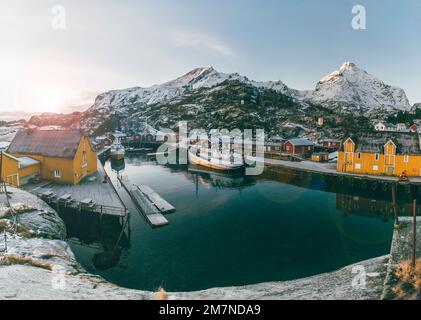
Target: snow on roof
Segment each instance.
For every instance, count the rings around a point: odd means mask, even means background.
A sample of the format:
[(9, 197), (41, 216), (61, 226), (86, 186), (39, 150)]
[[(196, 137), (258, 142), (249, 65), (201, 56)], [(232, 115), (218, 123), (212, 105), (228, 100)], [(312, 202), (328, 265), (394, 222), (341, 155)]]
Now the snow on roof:
[(329, 153), (329, 160), (331, 160), (337, 158), (338, 158), (338, 151), (334, 151), (336, 152)]
[(40, 163), (40, 161), (34, 159), (29, 157), (19, 157), (21, 158), (17, 158), (19, 162), (20, 168), (23, 168), (28, 167), (34, 165), (36, 165)]
[(0, 141), (0, 149), (4, 149), (8, 147), (10, 144), (10, 142), (2, 141)]
[(314, 143), (311, 141), (306, 139), (302, 139), (297, 138), (288, 140), (290, 143), (296, 146), (314, 146)]
[(115, 132), (110, 134), (116, 138), (121, 138), (126, 137), (126, 134), (122, 133), (122, 132), (117, 131)]
[(59, 130), (55, 131), (53, 130), (49, 131), (35, 130), (20, 130), (15, 137), (8, 148), (8, 152), (12, 154), (36, 154), (51, 157), (70, 158), (74, 158), (81, 139), (82, 139), (83, 135), (79, 130)]

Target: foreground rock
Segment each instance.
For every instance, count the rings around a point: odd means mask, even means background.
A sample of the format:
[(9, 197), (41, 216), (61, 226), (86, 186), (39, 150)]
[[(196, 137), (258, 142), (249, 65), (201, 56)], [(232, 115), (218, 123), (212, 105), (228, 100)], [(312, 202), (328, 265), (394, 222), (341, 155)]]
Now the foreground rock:
[[(413, 217), (399, 217), (399, 226), (395, 229), (392, 241), (390, 257), (385, 280), (384, 291), (382, 295), (382, 299), (421, 299), (421, 290), (419, 282), (420, 282), (421, 273), (420, 262), (418, 261), (418, 267), (414, 269), (415, 273), (411, 275), (411, 265), (413, 245)], [(416, 225), (416, 232), (418, 236), (416, 239), (416, 258), (421, 257), (421, 240), (419, 236), (421, 233), (421, 218), (417, 216)], [(414, 282), (418, 280), (418, 285)], [(407, 270), (398, 270), (402, 268)]]
[[(15, 209), (13, 214), (4, 204), (5, 194), (0, 194), (0, 250), (4, 249), (4, 233), (7, 237), (7, 252), (0, 254), (0, 299), (154, 299), (157, 293), (122, 288), (112, 284), (99, 277), (87, 273), (76, 260), (73, 253), (65, 241), (65, 226), (55, 211), (36, 197), (18, 189), (10, 188), (10, 203)], [(389, 256), (385, 256), (365, 261), (333, 272), (293, 281), (265, 283), (238, 287), (215, 288), (201, 291), (191, 292), (168, 293), (168, 299), (380, 299)], [(357, 279), (363, 270), (366, 275), (365, 284)]]

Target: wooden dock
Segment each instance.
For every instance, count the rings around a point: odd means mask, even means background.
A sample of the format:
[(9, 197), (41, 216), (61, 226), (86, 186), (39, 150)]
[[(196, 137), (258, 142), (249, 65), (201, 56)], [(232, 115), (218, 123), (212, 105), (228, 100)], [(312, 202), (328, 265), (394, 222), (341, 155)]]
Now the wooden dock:
[(157, 227), (167, 225), (169, 222), (158, 209), (151, 200), (149, 200), (147, 196), (141, 192), (138, 188), (131, 183), (127, 177), (118, 176), (118, 179), (124, 188), (129, 194), (133, 201), (137, 207), (147, 220), (153, 227)]
[(175, 207), (170, 204), (151, 188), (149, 186), (143, 185), (142, 185), (137, 186), (137, 187), (141, 193), (142, 193), (158, 208), (160, 212), (165, 213), (171, 213), (175, 211)]
[[(98, 160), (97, 171), (93, 176), (84, 178), (79, 185), (58, 184), (50, 182), (43, 182), (33, 185), (26, 185), (24, 189), (40, 197), (53, 207), (71, 208), (76, 210), (123, 217), (128, 215), (128, 211), (119, 197), (101, 163)], [(60, 198), (66, 195), (70, 195), (69, 201)], [(92, 200), (91, 204), (86, 203), (87, 199)]]

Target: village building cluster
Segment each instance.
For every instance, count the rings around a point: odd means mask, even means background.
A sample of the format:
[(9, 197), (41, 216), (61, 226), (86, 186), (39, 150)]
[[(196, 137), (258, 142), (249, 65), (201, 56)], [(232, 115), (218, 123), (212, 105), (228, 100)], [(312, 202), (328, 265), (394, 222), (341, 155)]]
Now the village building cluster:
[[(170, 139), (167, 135), (144, 122), (137, 130), (114, 131), (91, 139), (80, 130), (62, 130), (56, 128), (42, 129), (29, 128), (18, 131), (12, 142), (0, 145), (1, 157), (1, 179), (11, 185), (20, 186), (34, 180), (44, 180), (65, 184), (77, 184), (97, 171), (97, 154), (113, 145), (116, 141), (130, 148), (142, 145), (159, 145)], [(324, 138), (314, 141), (303, 137), (299, 138), (285, 139), (281, 136), (276, 135), (265, 138), (264, 149), (265, 157), (274, 159), (294, 161), (310, 160), (316, 162), (337, 162), (337, 172), (360, 174), (404, 176), (421, 176), (421, 155), (420, 140), (421, 126), (416, 122), (408, 127), (402, 123), (395, 124), (379, 121), (374, 124), (372, 131), (353, 136), (347, 137), (343, 140), (336, 138)], [(323, 125), (323, 117), (317, 120), (317, 125)], [(175, 142), (179, 139), (174, 136)]]
[(421, 121), (417, 121), (412, 124), (412, 125), (408, 127), (405, 123), (397, 123), (396, 125), (391, 123), (381, 121), (374, 124), (374, 129), (375, 131), (388, 132), (411, 132), (415, 133), (416, 132), (420, 133), (421, 131)]

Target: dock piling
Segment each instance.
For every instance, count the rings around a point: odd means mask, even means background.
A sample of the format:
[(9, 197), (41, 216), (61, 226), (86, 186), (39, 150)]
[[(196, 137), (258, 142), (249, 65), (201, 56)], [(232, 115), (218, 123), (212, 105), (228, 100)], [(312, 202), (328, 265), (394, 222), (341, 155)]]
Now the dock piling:
[(391, 189), (392, 193), (392, 204), (394, 212), (394, 223), (395, 227), (398, 226), (399, 223), (398, 216), (396, 201), (396, 192), (395, 187), (392, 183)]

